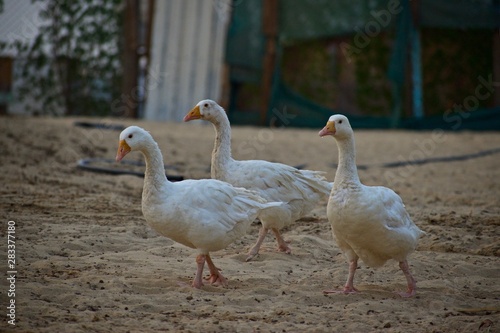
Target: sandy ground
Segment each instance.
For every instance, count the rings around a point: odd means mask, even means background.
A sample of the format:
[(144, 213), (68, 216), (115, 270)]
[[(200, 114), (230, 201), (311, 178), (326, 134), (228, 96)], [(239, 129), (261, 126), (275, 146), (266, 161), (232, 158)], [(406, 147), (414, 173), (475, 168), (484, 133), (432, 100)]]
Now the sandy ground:
[[(332, 237), (326, 214), (326, 201), (319, 202), (315, 210), (283, 232), (293, 251), (291, 255), (275, 252), (275, 240), (269, 234), (259, 256), (251, 263), (244, 262), (245, 254), (256, 239), (259, 223), (253, 224), (249, 234), (225, 250), (213, 253), (212, 258), (229, 280), (228, 288), (206, 286), (197, 291), (188, 286), (195, 274), (195, 252), (158, 235), (144, 224), (140, 206), (143, 179), (135, 176), (100, 174), (76, 168), (76, 161), (82, 158), (99, 157), (113, 159), (116, 153), (119, 131), (74, 127), (74, 119), (30, 118), (4, 118), (0, 119), (0, 167), (2, 226), (0, 231), (1, 249), (0, 332), (150, 332), (154, 331), (207, 332), (500, 332), (500, 153), (464, 160), (387, 168), (381, 167), (382, 163), (471, 154), (500, 147), (500, 133), (375, 131), (355, 131), (357, 148), (360, 177), (365, 184), (389, 186), (400, 194), (416, 224), (427, 233), (410, 259), (411, 268), (418, 282), (417, 297), (401, 299), (393, 292), (405, 289), (405, 278), (394, 261), (375, 271), (361, 262), (355, 281), (361, 293), (353, 295), (323, 295), (321, 290), (341, 287), (346, 279), (347, 265)], [(326, 171), (330, 180), (334, 179), (337, 148), (333, 138), (319, 139), (316, 130), (276, 129), (237, 127), (233, 129), (233, 155), (239, 159), (264, 159)], [(88, 119), (94, 122), (140, 125), (151, 132), (161, 147), (166, 164), (176, 168), (168, 171), (189, 178), (208, 178), (214, 131), (210, 125)], [(15, 328), (9, 324), (6, 307), (9, 303), (7, 276), (7, 223), (10, 219), (16, 222)], [(142, 160), (140, 153), (132, 153), (125, 159)]]

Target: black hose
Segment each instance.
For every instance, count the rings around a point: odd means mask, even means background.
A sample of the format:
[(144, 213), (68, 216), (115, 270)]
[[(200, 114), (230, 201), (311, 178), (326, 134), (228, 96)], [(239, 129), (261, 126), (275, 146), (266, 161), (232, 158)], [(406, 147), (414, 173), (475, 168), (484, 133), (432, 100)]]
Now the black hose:
[[(451, 162), (456, 161), (462, 161), (482, 157), (494, 154), (500, 152), (500, 148), (491, 149), (482, 151), (475, 153), (460, 155), (440, 157), (434, 157), (422, 159), (414, 160), (392, 162), (380, 164), (364, 165), (358, 165), (357, 168), (361, 170), (365, 170), (369, 168), (377, 167), (388, 168), (393, 168), (400, 167), (408, 165), (421, 165), (431, 163)], [(332, 164), (333, 168), (338, 166), (336, 164)]]
[[(99, 173), (103, 173), (117, 175), (134, 175), (140, 177), (144, 177), (144, 173), (130, 170), (126, 170), (114, 168), (110, 168), (93, 166), (91, 164), (96, 162), (109, 164), (111, 165), (116, 163), (115, 161), (110, 159), (96, 158), (87, 158), (85, 159), (80, 159), (77, 163), (77, 167), (89, 171)], [(124, 160), (120, 163), (131, 165), (138, 166), (145, 166), (145, 164), (139, 161)], [(184, 176), (178, 176), (170, 175), (166, 174), (167, 179), (174, 182), (184, 180)], [(169, 166), (165, 166), (165, 169), (175, 169), (175, 167)]]
[(78, 122), (74, 122), (74, 126), (77, 126), (87, 128), (94, 128), (105, 129), (109, 130), (122, 131), (126, 127), (122, 125), (109, 124), (99, 123), (84, 122), (82, 121), (76, 121)]

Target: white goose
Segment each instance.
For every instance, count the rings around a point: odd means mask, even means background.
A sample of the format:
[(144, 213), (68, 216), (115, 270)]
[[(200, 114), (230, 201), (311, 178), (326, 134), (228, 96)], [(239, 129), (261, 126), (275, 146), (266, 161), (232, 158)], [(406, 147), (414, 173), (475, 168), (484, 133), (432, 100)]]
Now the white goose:
[(291, 249), (282, 237), (279, 230), (308, 213), (322, 197), (328, 195), (333, 185), (325, 180), (322, 172), (306, 170), (299, 170), (287, 165), (259, 160), (246, 160), (242, 161), (234, 160), (231, 155), (231, 129), (229, 121), (224, 109), (212, 100), (202, 100), (184, 117), (184, 122), (196, 119), (203, 119), (212, 123), (215, 127), (216, 135), (211, 164), (211, 174), (212, 178), (228, 182), (235, 186), (243, 187), (258, 192), (260, 196), (269, 201), (276, 201), (285, 203), (280, 207), (268, 210), (260, 216), (262, 224), (256, 244), (250, 250), (247, 258), (247, 262), (257, 255), (261, 245), (269, 229), (274, 232), (278, 245), (278, 250), (291, 254)]
[(119, 138), (119, 146), (116, 159), (119, 163), (130, 151), (140, 151), (145, 157), (146, 167), (142, 199), (142, 211), (148, 225), (160, 234), (188, 247), (197, 249), (199, 253), (196, 259), (197, 265), (197, 272), (192, 284), (195, 288), (203, 287), (202, 276), (205, 260), (210, 271), (209, 283), (227, 285), (227, 281), (212, 262), (209, 252), (223, 249), (240, 237), (245, 235), (252, 221), (263, 211), (272, 207), (280, 206), (282, 203), (268, 203), (254, 192), (241, 188), (234, 187), (227, 183), (216, 180), (187, 180), (173, 183), (167, 180), (165, 174), (162, 154), (157, 144), (148, 132), (138, 126), (131, 126), (122, 131)]
[(416, 248), (419, 237), (424, 233), (414, 224), (406, 210), (401, 198), (391, 189), (379, 186), (364, 186), (359, 179), (355, 159), (355, 148), (353, 131), (347, 118), (342, 115), (332, 115), (326, 125), (319, 133), (321, 137), (331, 135), (336, 139), (339, 152), (339, 164), (336, 172), (335, 181), (327, 208), (327, 215), (339, 247), (345, 254), (349, 262), (349, 275), (344, 289), (340, 291), (326, 289), (325, 293), (332, 293), (337, 292), (352, 293), (357, 291), (353, 285), (354, 276), (359, 257), (370, 267), (380, 267), (389, 259), (397, 260), (407, 280), (408, 290), (398, 294), (404, 297), (415, 296), (416, 282), (409, 270), (407, 258)]

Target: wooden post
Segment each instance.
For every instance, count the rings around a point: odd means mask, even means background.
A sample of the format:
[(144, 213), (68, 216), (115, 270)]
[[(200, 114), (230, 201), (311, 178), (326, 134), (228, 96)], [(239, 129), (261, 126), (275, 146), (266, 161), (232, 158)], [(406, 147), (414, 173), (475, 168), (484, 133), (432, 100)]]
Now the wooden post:
[(278, 30), (278, 12), (279, 0), (262, 0), (262, 30), (266, 40), (265, 50), (263, 62), (261, 103), (260, 118), (260, 125), (265, 125), (267, 114), (270, 104), (272, 88), (272, 82), (276, 60), (276, 53)]
[(146, 55), (148, 58), (148, 64), (150, 63), (151, 47), (151, 42), (153, 30), (153, 25), (155, 9), (155, 0), (149, 0), (148, 3), (146, 27), (147, 27), (146, 32), (145, 45), (145, 49)]
[(12, 74), (13, 70), (13, 61), (11, 57), (0, 57), (0, 115), (3, 115), (7, 114), (8, 108), (8, 102), (10, 101), (12, 92), (12, 84), (13, 78)]
[[(143, 43), (143, 52), (140, 56), (144, 56), (147, 60), (144, 68), (140, 69), (142, 70), (141, 76), (143, 74), (147, 81), (150, 78), (149, 71), (152, 60), (151, 46), (152, 42), (154, 15), (156, 6), (155, 5), (155, 0), (147, 0), (147, 7), (143, 24), (144, 26), (144, 34), (141, 39), (141, 43)], [(140, 108), (136, 111), (141, 114), (137, 114), (138, 117), (145, 117), (146, 100), (148, 96), (147, 88), (149, 83), (145, 80), (145, 86), (143, 90), (143, 95), (141, 101), (137, 102), (141, 103)]]
[(125, 0), (124, 17), (124, 39), (123, 62), (123, 68), (122, 99), (126, 108), (125, 114), (122, 116), (137, 118), (138, 114), (138, 92), (139, 56), (137, 52), (138, 44), (138, 26), (139, 4), (138, 0)]

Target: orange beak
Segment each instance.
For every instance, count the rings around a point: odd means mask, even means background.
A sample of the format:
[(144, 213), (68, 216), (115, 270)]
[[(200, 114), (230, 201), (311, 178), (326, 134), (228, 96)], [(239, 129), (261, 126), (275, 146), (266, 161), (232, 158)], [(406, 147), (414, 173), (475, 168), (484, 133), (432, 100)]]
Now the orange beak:
[(335, 126), (335, 122), (331, 121), (328, 121), (325, 127), (318, 133), (320, 137), (323, 137), (329, 135), (335, 135), (336, 131)]
[(200, 107), (198, 106), (196, 106), (183, 118), (183, 121), (186, 122), (192, 120), (201, 119)]
[(118, 149), (116, 157), (116, 161), (119, 162), (128, 154), (131, 150), (130, 146), (127, 144), (125, 140), (120, 140)]

